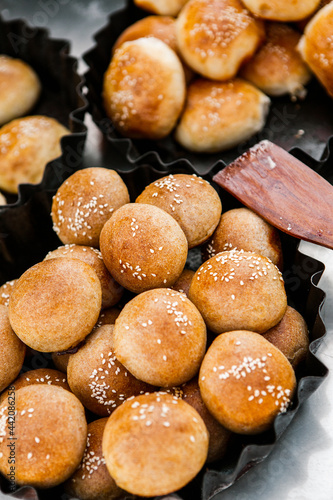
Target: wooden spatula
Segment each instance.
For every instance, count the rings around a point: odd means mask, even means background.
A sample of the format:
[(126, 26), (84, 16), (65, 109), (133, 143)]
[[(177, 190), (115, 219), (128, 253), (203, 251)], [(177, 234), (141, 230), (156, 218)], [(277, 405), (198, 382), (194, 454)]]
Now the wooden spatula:
[(265, 140), (250, 149), (213, 177), (214, 181), (242, 202), (277, 228), (298, 238), (315, 243), (333, 249), (333, 186), (313, 170), (284, 150), (269, 141)]

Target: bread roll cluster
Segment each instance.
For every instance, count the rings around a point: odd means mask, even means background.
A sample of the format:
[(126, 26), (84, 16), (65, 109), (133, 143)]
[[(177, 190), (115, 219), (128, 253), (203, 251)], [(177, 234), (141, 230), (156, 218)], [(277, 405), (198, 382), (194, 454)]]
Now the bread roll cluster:
[[(130, 494), (146, 497), (167, 495), (183, 487), (197, 475), (205, 463), (220, 459), (229, 452), (231, 434), (257, 434), (271, 427), (277, 414), (287, 410), (296, 388), (294, 369), (305, 358), (309, 342), (305, 321), (298, 312), (289, 307), (281, 273), (269, 256), (282, 266), (282, 253), (278, 233), (262, 219), (246, 209), (222, 213), (222, 203), (213, 186), (205, 180), (190, 174), (171, 174), (152, 182), (134, 200), (130, 199), (126, 185), (115, 171), (91, 167), (77, 172), (65, 181), (54, 196), (51, 215), (55, 230), (64, 244), (28, 269), (16, 280), (1, 287), (6, 305), (0, 305), (2, 324), (0, 331), (0, 473), (8, 474), (8, 424), (13, 404), (17, 410), (16, 483), (46, 488), (63, 483), (67, 492), (83, 500), (118, 498)], [(21, 372), (27, 346), (39, 352), (51, 353), (54, 367)], [(204, 260), (197, 270), (187, 268), (188, 250), (195, 247)], [(208, 349), (207, 331), (215, 339)]]

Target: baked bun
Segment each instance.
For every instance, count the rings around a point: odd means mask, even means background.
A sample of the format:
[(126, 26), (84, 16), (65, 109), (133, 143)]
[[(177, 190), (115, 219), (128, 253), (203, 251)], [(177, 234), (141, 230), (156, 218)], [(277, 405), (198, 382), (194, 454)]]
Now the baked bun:
[(38, 100), (41, 90), (41, 84), (38, 76), (31, 66), (19, 59), (14, 59), (6, 55), (0, 55), (0, 125), (27, 114), (33, 107)]
[(3, 284), (0, 288), (0, 304), (8, 307), (9, 303), (9, 299), (11, 294), (13, 290), (13, 288), (17, 280), (12, 280)]
[(107, 469), (103, 455), (102, 448), (102, 440), (105, 427), (108, 419), (102, 418), (88, 424), (87, 443), (83, 458), (77, 470), (69, 480), (64, 485), (66, 493), (72, 498), (80, 498), (80, 500), (112, 500), (120, 498), (124, 498), (125, 492), (119, 488), (111, 477)]
[(104, 76), (103, 87), (103, 100), (106, 113), (120, 133), (127, 137), (153, 139), (159, 139), (167, 136), (174, 127), (184, 105), (186, 89), (184, 70), (178, 57), (168, 45), (154, 37), (148, 37), (126, 42), (116, 51)]
[(185, 62), (195, 71), (207, 78), (214, 80), (228, 80), (236, 75), (242, 63), (253, 55), (265, 36), (264, 26), (262, 21), (255, 19), (250, 12), (246, 10), (240, 0), (190, 0), (181, 11), (177, 20), (176, 33), (179, 51)]
[(221, 252), (234, 249), (252, 252), (262, 255), (268, 258), (282, 271), (283, 257), (279, 232), (261, 217), (247, 208), (237, 208), (223, 213), (219, 223), (211, 238), (207, 242), (203, 248), (204, 261), (210, 258)]
[(96, 322), (101, 309), (101, 286), (98, 278), (92, 267), (79, 259), (63, 258), (58, 258), (40, 262), (29, 269), (19, 278), (11, 295), (9, 305), (9, 318), (13, 329), (23, 342), (37, 351), (50, 352), (66, 350), (78, 344), (90, 333)]
[(306, 91), (304, 87), (309, 81), (311, 77), (311, 73), (297, 50), (297, 45), (300, 39), (301, 34), (288, 25), (281, 23), (267, 23), (266, 28), (267, 37), (265, 42), (253, 57), (241, 70), (241, 76), (255, 85), (265, 93), (271, 96), (280, 96), (288, 93), (295, 97), (305, 97)]
[(153, 385), (165, 387), (181, 384), (189, 380), (198, 373), (206, 349), (206, 326), (199, 312), (192, 302), (179, 292), (162, 288), (147, 291), (135, 297), (125, 305), (116, 321), (114, 331), (114, 345), (117, 358), (137, 378)]
[(314, 12), (320, 3), (320, 0), (294, 0), (291, 2), (288, 0), (270, 0), (269, 2), (262, 0), (242, 0), (244, 4), (254, 15), (268, 20), (288, 22), (302, 20)]
[(98, 167), (93, 167), (77, 171), (66, 180), (59, 188), (53, 200), (52, 207), (52, 213), (53, 227), (58, 236), (63, 243), (99, 247), (99, 238), (102, 227), (116, 209), (129, 202), (129, 194), (126, 185), (116, 171)]
[(188, 0), (134, 0), (135, 5), (143, 9), (153, 13), (163, 15), (176, 16)]
[(124, 291), (123, 287), (116, 282), (110, 274), (103, 262), (101, 252), (96, 248), (87, 246), (71, 244), (69, 245), (62, 246), (48, 253), (44, 260), (46, 260), (61, 257), (67, 257), (80, 259), (90, 265), (95, 271), (100, 281), (102, 292), (102, 308), (108, 308), (118, 303), (122, 296)]
[(184, 269), (180, 276), (177, 280), (172, 287), (172, 289), (185, 294), (187, 296), (188, 296), (190, 285), (192, 280), (195, 273), (193, 270), (189, 269)]
[(63, 126), (55, 119), (45, 116), (30, 116), (14, 120), (1, 127), (0, 132), (0, 188), (10, 193), (18, 193), (18, 184), (27, 183), (37, 184), (41, 182), (46, 164), (61, 155), (61, 150), (60, 139), (64, 136), (70, 134), (69, 130)]
[(331, 2), (318, 11), (311, 21), (306, 26), (304, 34), (299, 43), (298, 48), (304, 60), (324, 87), (330, 96), (333, 97), (333, 45), (331, 40), (333, 29), (333, 3)]
[(102, 416), (108, 416), (129, 397), (153, 391), (155, 388), (143, 382), (136, 379), (118, 360), (115, 355), (114, 342), (113, 325), (104, 325), (97, 329), (86, 339), (86, 343), (75, 354), (71, 355), (67, 368), (68, 382), (73, 393), (77, 396), (84, 406), (96, 414)]
[(186, 236), (178, 224), (171, 215), (156, 206), (140, 203), (130, 203), (118, 209), (103, 227), (100, 238), (100, 247), (105, 265), (118, 283), (134, 293), (139, 293), (152, 288), (172, 286), (180, 275), (186, 263), (188, 248)]
[(305, 320), (296, 310), (289, 306), (288, 306), (285, 314), (280, 322), (274, 327), (263, 334), (264, 339), (265, 338), (280, 350), (287, 358), (293, 367), (295, 369), (307, 356), (309, 348), (309, 332)]
[(282, 319), (287, 307), (287, 299), (282, 276), (277, 267), (267, 258), (256, 253), (233, 250), (220, 253), (208, 260), (197, 270), (190, 287), (189, 298), (197, 307), (201, 313), (209, 329), (215, 333), (221, 333), (238, 329), (247, 330), (263, 333), (275, 325)]
[(119, 486), (132, 494), (151, 497), (168, 494), (184, 486), (195, 477), (205, 463), (208, 447), (208, 433), (204, 423), (196, 410), (182, 400), (165, 393), (153, 393), (128, 400), (115, 411), (108, 420), (103, 437), (103, 452), (108, 470)]
[(206, 181), (196, 175), (180, 174), (171, 174), (148, 185), (142, 193), (137, 197), (136, 202), (154, 205), (166, 211), (177, 221), (184, 232), (188, 242), (188, 247), (191, 248), (200, 245), (210, 237), (218, 223), (221, 215), (222, 207), (220, 198), (215, 189)]
[(201, 79), (196, 80), (189, 85), (185, 107), (175, 132), (175, 139), (185, 148), (195, 152), (212, 153), (226, 150), (248, 139), (263, 128), (269, 109), (270, 99), (253, 85), (238, 78), (227, 82), (220, 82)]
[(199, 414), (205, 423), (209, 436), (209, 445), (207, 459), (207, 463), (221, 459), (225, 455), (231, 435), (230, 431), (228, 430), (219, 423), (208, 410), (201, 396), (197, 378), (195, 378), (179, 387), (174, 387), (169, 390), (173, 395), (183, 400), (194, 408)]
[[(54, 385), (32, 385), (21, 389), (13, 394), (11, 399), (0, 404), (0, 472), (12, 480), (11, 469), (9, 457), (15, 457), (15, 472), (13, 480), (20, 485), (28, 485), (40, 488), (49, 488), (60, 484), (73, 474), (80, 462), (84, 452), (87, 436), (87, 425), (83, 407), (77, 398), (70, 392)], [(8, 424), (12, 408), (16, 410), (14, 430), (16, 438), (14, 447), (10, 449), (7, 444), (13, 437), (9, 436), (10, 428)]]
[(25, 346), (15, 334), (10, 324), (8, 317), (8, 310), (6, 306), (0, 304), (0, 392), (4, 390), (18, 375), (23, 365), (26, 350)]
[(208, 350), (203, 361), (200, 371), (199, 380), (201, 395), (208, 409), (222, 425), (234, 432), (242, 434), (254, 434), (262, 432), (269, 428), (278, 414), (285, 411), (293, 395), (296, 385), (294, 370), (287, 359), (282, 353), (259, 334), (248, 331), (231, 331), (218, 336)]

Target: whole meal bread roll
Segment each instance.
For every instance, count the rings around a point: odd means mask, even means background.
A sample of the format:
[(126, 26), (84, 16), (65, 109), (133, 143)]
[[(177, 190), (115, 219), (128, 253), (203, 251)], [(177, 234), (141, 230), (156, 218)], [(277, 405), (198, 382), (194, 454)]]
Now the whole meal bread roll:
[(106, 425), (103, 437), (103, 452), (108, 470), (118, 486), (135, 495), (152, 497), (167, 494), (175, 491), (186, 485), (200, 471), (206, 460), (208, 448), (208, 433), (205, 425), (197, 411), (182, 400), (165, 393), (154, 393), (146, 395), (138, 396), (125, 402), (110, 416)]
[(37, 74), (32, 67), (21, 59), (15, 59), (6, 55), (0, 55), (0, 125), (27, 114), (31, 110), (38, 100), (41, 90), (41, 83)]
[(6, 306), (0, 304), (0, 392), (4, 390), (18, 375), (23, 365), (26, 349), (25, 345), (21, 341), (14, 332), (10, 324), (8, 316), (8, 310)]
[[(87, 436), (87, 425), (83, 406), (73, 394), (61, 387), (41, 384), (28, 386), (13, 392), (10, 399), (4, 401), (0, 406), (0, 472), (6, 476), (12, 483), (20, 485), (28, 485), (40, 488), (49, 488), (60, 484), (72, 475), (81, 461), (85, 448)], [(12, 420), (15, 413), (15, 421)]]
[(188, 0), (134, 0), (134, 3), (139, 7), (153, 13), (163, 15), (176, 16), (184, 5)]
[(229, 331), (218, 336), (207, 351), (200, 370), (199, 383), (202, 398), (209, 410), (220, 423), (228, 429), (236, 433), (245, 434), (254, 434), (262, 432), (269, 428), (278, 414), (286, 410), (292, 398), (296, 385), (294, 370), (285, 356), (261, 335), (250, 331)]
[(316, 9), (320, 3), (320, 0), (272, 0), (268, 1), (262, 0), (242, 0), (244, 4), (254, 15), (268, 20), (289, 22), (301, 20), (312, 14)]

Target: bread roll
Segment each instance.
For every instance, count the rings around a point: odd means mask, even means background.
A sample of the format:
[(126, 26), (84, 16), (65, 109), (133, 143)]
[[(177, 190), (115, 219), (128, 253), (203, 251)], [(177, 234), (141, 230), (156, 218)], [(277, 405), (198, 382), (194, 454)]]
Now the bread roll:
[(176, 16), (188, 0), (134, 0), (134, 3), (139, 7), (153, 13), (163, 15)]
[(244, 5), (256, 16), (266, 19), (276, 21), (281, 21), (288, 22), (301, 20), (308, 16), (315, 11), (321, 0), (293, 0), (292, 2), (289, 0), (270, 0), (269, 2), (262, 0), (243, 0)]
[(8, 310), (6, 306), (0, 304), (0, 392), (4, 390), (18, 375), (23, 365), (26, 350), (25, 346), (15, 334), (10, 324), (8, 316)]

